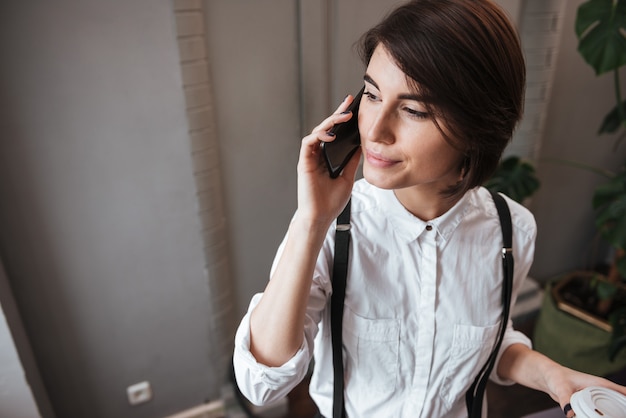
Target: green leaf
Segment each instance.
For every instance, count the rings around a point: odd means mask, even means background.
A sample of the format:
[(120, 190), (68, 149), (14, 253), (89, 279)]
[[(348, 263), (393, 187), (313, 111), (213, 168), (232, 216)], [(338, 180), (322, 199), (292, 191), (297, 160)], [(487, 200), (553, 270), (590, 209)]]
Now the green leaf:
[(595, 191), (592, 203), (595, 213), (595, 223), (602, 237), (615, 248), (626, 249), (626, 171), (623, 166), (622, 169), (607, 182), (597, 187)]
[(626, 307), (620, 307), (612, 312), (609, 316), (609, 321), (612, 326), (613, 330), (608, 348), (609, 352), (609, 357), (611, 361), (614, 361), (617, 355), (622, 349), (626, 347)]
[(626, 64), (626, 0), (589, 0), (578, 8), (575, 26), (576, 34), (579, 40), (578, 50), (588, 64), (592, 66), (598, 75), (614, 70)]
[(600, 281), (597, 286), (596, 292), (600, 300), (607, 300), (613, 297), (617, 292), (617, 287), (612, 283), (607, 282), (603, 281)]
[(615, 264), (621, 276), (622, 277), (626, 277), (626, 257), (621, 257), (616, 260)]
[[(608, 113), (603, 121), (598, 133), (600, 134), (607, 133), (614, 133), (622, 126), (626, 124), (626, 121), (622, 121), (620, 115), (619, 107), (616, 104), (615, 107)], [(624, 114), (626, 114), (626, 100), (624, 100), (621, 106), (623, 110)]]
[(495, 192), (500, 192), (508, 196), (517, 202), (521, 202), (526, 198), (535, 193), (540, 186), (540, 183), (536, 176), (534, 168), (530, 163), (515, 156), (511, 156), (501, 162), (498, 168), (492, 177), (483, 185), (488, 189)]

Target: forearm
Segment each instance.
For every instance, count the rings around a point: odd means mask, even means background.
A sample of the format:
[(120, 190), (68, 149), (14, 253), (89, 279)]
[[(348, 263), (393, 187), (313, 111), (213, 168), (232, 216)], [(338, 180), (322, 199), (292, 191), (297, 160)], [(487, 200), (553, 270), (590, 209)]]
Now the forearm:
[[(504, 352), (498, 365), (497, 372), (501, 378), (509, 379), (528, 387), (545, 392), (563, 408), (570, 400), (571, 394), (590, 386), (600, 386), (615, 390), (626, 395), (626, 387), (618, 385), (603, 378), (576, 371), (559, 364), (540, 353), (520, 344), (513, 344)], [(572, 412), (567, 416), (572, 416)]]
[(315, 225), (299, 218), (297, 214), (290, 226), (284, 250), (260, 301), (251, 313), (250, 322), (250, 330), (251, 338), (250, 349), (258, 362), (272, 367), (281, 365), (291, 358), (302, 345), (306, 310), (316, 261), (325, 237), (328, 225)]
[(562, 366), (540, 353), (529, 348), (522, 344), (513, 344), (507, 348), (501, 357), (497, 370), (499, 377), (505, 380), (511, 380), (522, 385), (541, 391), (548, 392), (549, 388), (546, 378), (549, 374), (559, 370)]
[(257, 361), (268, 366), (279, 366), (291, 358), (302, 345), (306, 312), (315, 265), (326, 234), (331, 224), (344, 207), (349, 199), (359, 161), (360, 151), (356, 152), (342, 172), (337, 178), (331, 179), (322, 161), (322, 142), (334, 140), (334, 136), (329, 134), (330, 129), (336, 124), (345, 122), (353, 116), (350, 112), (344, 112), (353, 99), (348, 100), (349, 95), (331, 116), (327, 118), (302, 140), (298, 165), (298, 209), (289, 229), (287, 241), (276, 268), (259, 304), (254, 308), (250, 318), (250, 349)]

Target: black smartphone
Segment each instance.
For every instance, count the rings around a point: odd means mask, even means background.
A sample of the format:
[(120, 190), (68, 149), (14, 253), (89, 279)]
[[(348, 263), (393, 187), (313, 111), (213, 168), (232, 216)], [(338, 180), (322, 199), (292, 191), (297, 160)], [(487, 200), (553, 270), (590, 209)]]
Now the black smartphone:
[(347, 110), (352, 111), (352, 118), (346, 122), (335, 125), (330, 131), (335, 134), (335, 139), (330, 142), (323, 142), (322, 146), (324, 158), (331, 178), (336, 178), (360, 146), (360, 136), (358, 128), (358, 111), (364, 88), (362, 88), (355, 96)]

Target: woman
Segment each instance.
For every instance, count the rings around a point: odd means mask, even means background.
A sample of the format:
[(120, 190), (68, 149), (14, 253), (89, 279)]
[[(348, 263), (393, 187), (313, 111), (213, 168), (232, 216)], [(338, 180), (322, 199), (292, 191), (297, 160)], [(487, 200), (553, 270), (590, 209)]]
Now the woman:
[[(255, 295), (236, 335), (235, 367), (239, 388), (255, 404), (285, 396), (306, 374), (312, 355), (316, 362), (309, 391), (324, 417), (331, 417), (333, 380), (329, 310), (334, 237), (333, 221), (352, 197), (351, 248), (343, 321), (345, 408), (349, 417), (466, 417), (465, 393), (494, 347), (501, 311), (501, 226), (490, 194), (479, 186), (493, 173), (522, 113), (525, 77), (524, 62), (517, 35), (499, 7), (487, 0), (416, 0), (400, 7), (362, 37), (360, 48), (366, 69), (358, 119), (362, 146), (337, 179), (330, 179), (320, 156), (320, 143), (334, 140), (330, 128), (357, 116), (344, 112), (352, 100), (350, 96), (302, 141), (298, 167), (298, 207), (274, 262), (270, 280), (263, 294)], [(625, 389), (603, 379), (566, 369), (531, 349), (529, 340), (509, 323), (491, 379), (504, 384), (516, 382), (548, 393), (571, 416), (568, 404), (571, 394), (589, 385), (603, 385), (626, 393)], [(533, 256), (536, 227), (531, 213), (507, 198), (512, 217), (515, 265), (513, 299), (529, 271)], [(362, 153), (364, 180), (353, 181)]]

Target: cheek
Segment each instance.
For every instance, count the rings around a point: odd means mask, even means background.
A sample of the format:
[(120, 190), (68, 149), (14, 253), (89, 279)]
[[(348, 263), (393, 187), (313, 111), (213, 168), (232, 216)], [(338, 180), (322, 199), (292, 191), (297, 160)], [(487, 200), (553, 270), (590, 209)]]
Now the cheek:
[(358, 113), (358, 127), (362, 136), (366, 135), (366, 138), (372, 140), (371, 136), (378, 136), (381, 131), (385, 131), (390, 128), (388, 116), (382, 116), (380, 107), (368, 102), (364, 100), (361, 103)]
[(406, 128), (402, 133), (404, 147), (405, 153), (409, 154), (414, 159), (420, 161), (420, 164), (431, 167), (438, 167), (445, 170), (454, 169), (459, 169), (463, 160), (463, 156), (461, 152), (452, 147), (442, 136), (437, 128), (415, 129)]
[(368, 121), (368, 116), (366, 110), (363, 109), (363, 104), (362, 104), (358, 112), (358, 128), (360, 133), (366, 133), (367, 131), (368, 126), (366, 122)]

